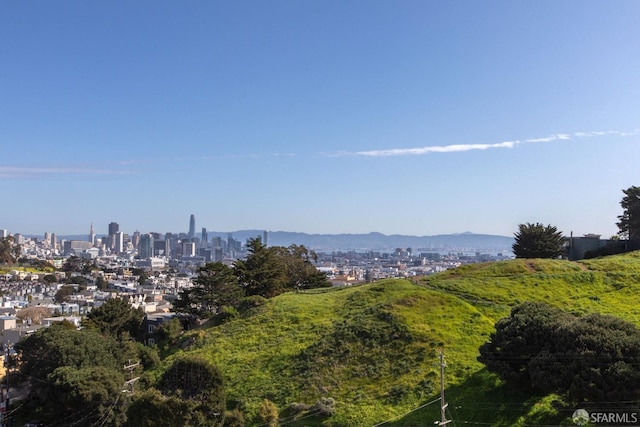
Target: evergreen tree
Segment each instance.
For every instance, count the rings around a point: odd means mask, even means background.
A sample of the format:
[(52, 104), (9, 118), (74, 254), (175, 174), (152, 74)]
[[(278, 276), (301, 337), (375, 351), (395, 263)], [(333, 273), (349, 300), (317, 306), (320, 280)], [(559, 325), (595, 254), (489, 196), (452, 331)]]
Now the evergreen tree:
[(632, 186), (622, 192), (626, 195), (622, 199), (620, 203), (624, 213), (618, 217), (619, 221), (617, 224), (621, 236), (630, 239), (640, 239), (640, 187)]
[(174, 304), (174, 310), (178, 312), (190, 314), (206, 319), (216, 315), (222, 307), (227, 306), (237, 307), (245, 293), (238, 283), (238, 281), (233, 269), (220, 262), (214, 263), (209, 263), (198, 269), (198, 275), (193, 282), (194, 286), (182, 290), (179, 297)]
[(151, 388), (136, 394), (132, 402), (127, 411), (127, 427), (154, 427), (158, 426), (169, 427), (186, 427), (194, 425), (190, 421), (190, 415), (194, 407), (186, 401), (176, 396), (165, 396), (157, 389)]
[(96, 329), (104, 335), (111, 336), (117, 339), (132, 337), (142, 339), (142, 323), (144, 319), (144, 313), (141, 308), (134, 309), (126, 300), (119, 298), (109, 298), (102, 306), (95, 308), (87, 315), (87, 319), (82, 324), (89, 329)]
[(15, 244), (13, 237), (11, 236), (4, 238), (0, 239), (0, 263), (11, 265), (15, 263), (21, 252), (21, 248), (20, 245)]
[(315, 266), (315, 262), (317, 262), (317, 256), (314, 251), (310, 251), (303, 245), (298, 246), (293, 244), (288, 247), (274, 247), (268, 248), (276, 253), (276, 254), (283, 262), (287, 277), (287, 288), (292, 289), (308, 289), (332, 286), (325, 273), (318, 270)]
[(20, 373), (30, 380), (29, 396), (18, 411), (27, 414), (37, 413), (41, 420), (48, 425), (54, 425), (64, 419), (64, 425), (93, 425), (101, 421), (104, 425), (119, 426), (123, 421), (124, 406), (125, 400), (122, 396), (122, 389), (124, 382), (122, 367), (125, 360), (136, 356), (109, 337), (105, 337), (93, 331), (84, 330), (80, 331), (63, 324), (55, 324), (47, 328), (41, 329), (17, 343), (15, 347), (20, 359)]
[(170, 427), (213, 427), (225, 425), (225, 410), (226, 402), (223, 376), (219, 369), (204, 359), (194, 356), (188, 356), (177, 359), (163, 374), (156, 388), (150, 388), (136, 395), (127, 412), (127, 425), (133, 427), (165, 426)]
[(60, 288), (56, 293), (54, 297), (54, 301), (57, 303), (62, 303), (67, 302), (69, 301), (71, 296), (74, 292), (74, 287), (69, 285), (65, 285)]
[(555, 226), (548, 225), (546, 226), (540, 223), (533, 224), (527, 223), (525, 224), (519, 224), (519, 230), (515, 235), (515, 242), (512, 247), (516, 258), (557, 258), (564, 253), (564, 238)]
[(254, 238), (249, 240), (247, 245), (249, 254), (245, 260), (237, 260), (234, 265), (234, 269), (241, 286), (243, 287), (247, 296), (258, 295), (267, 298), (272, 298), (284, 292), (287, 288), (288, 280), (285, 264), (282, 259), (273, 248), (268, 248), (262, 243), (260, 238)]
[(195, 356), (186, 356), (175, 361), (163, 375), (158, 386), (165, 396), (176, 397), (191, 404), (191, 422), (187, 425), (216, 426), (222, 426), (224, 422), (224, 415), (226, 403), (226, 399), (223, 376), (220, 370), (205, 359)]

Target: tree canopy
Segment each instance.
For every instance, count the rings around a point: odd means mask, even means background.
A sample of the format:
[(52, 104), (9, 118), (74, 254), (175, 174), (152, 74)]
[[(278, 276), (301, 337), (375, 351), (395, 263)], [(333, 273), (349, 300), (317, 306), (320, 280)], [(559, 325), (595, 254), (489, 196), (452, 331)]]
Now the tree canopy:
[(282, 258), (277, 255), (276, 251), (263, 245), (260, 238), (254, 238), (249, 240), (247, 246), (249, 253), (245, 260), (237, 260), (233, 266), (241, 286), (245, 289), (246, 295), (258, 295), (267, 298), (274, 297), (285, 291), (288, 280), (284, 263)]
[(594, 402), (598, 403), (628, 401), (640, 398), (640, 371), (636, 368), (640, 363), (640, 331), (632, 324), (615, 317), (594, 314), (578, 317), (542, 303), (526, 303), (513, 308), (511, 316), (496, 323), (496, 332), (492, 334), (489, 341), (480, 347), (480, 355), (478, 359), (507, 382), (521, 386), (528, 386), (546, 393), (558, 393), (566, 395), (575, 402)]
[(554, 226), (549, 225), (545, 226), (540, 223), (527, 223), (518, 225), (519, 230), (515, 234), (515, 242), (512, 248), (516, 258), (557, 258), (564, 253), (564, 238), (561, 232)]
[(192, 406), (186, 401), (176, 396), (168, 396), (164, 395), (157, 389), (151, 388), (137, 393), (127, 411), (127, 426), (136, 427), (153, 427), (157, 426), (174, 427), (185, 427), (195, 425), (191, 422), (192, 414)]
[(204, 359), (193, 356), (187, 356), (178, 359), (165, 371), (157, 385), (160, 388), (150, 388), (137, 395), (130, 406), (127, 413), (129, 426), (135, 427), (156, 426), (160, 425), (170, 427), (203, 427), (208, 426), (213, 427), (225, 425), (225, 412), (226, 402), (223, 376), (218, 368)]
[(194, 286), (190, 288), (186, 288), (182, 290), (179, 297), (174, 303), (174, 310), (179, 312), (191, 314), (204, 319), (209, 318), (217, 314), (222, 307), (227, 306), (237, 306), (244, 295), (244, 291), (239, 285), (233, 269), (220, 262), (208, 263), (204, 266), (198, 269), (198, 276), (193, 280)]
[(109, 425), (120, 425), (123, 421), (124, 401), (121, 397), (124, 380), (122, 368), (124, 360), (137, 357), (129, 347), (118, 345), (112, 338), (103, 336), (93, 331), (80, 331), (56, 323), (48, 328), (41, 329), (14, 345), (21, 359), (20, 372), (31, 380), (28, 404), (22, 409), (27, 413), (37, 413), (43, 422), (57, 422), (64, 419), (68, 426), (77, 423), (88, 425), (102, 421)]
[(326, 287), (331, 285), (327, 278), (325, 273), (318, 271), (313, 263), (317, 260), (316, 254), (303, 246), (293, 245), (286, 247), (275, 246), (269, 247), (264, 246), (259, 238), (249, 240), (248, 246), (249, 254), (245, 260), (239, 260), (233, 265), (240, 284), (245, 290), (247, 296), (256, 295), (268, 298), (276, 296), (288, 290), (309, 288)]
[(260, 238), (249, 239), (247, 246), (249, 254), (246, 258), (237, 260), (231, 267), (219, 262), (209, 263), (198, 269), (198, 275), (193, 281), (194, 286), (181, 291), (179, 297), (173, 304), (175, 311), (190, 314), (203, 319), (224, 316), (225, 307), (231, 307), (227, 314), (243, 306), (248, 298), (271, 298), (289, 290), (306, 289), (331, 286), (326, 274), (318, 270), (314, 264), (317, 260), (316, 254), (303, 246), (293, 245), (286, 247), (275, 246), (269, 247), (263, 245)]
[(0, 263), (11, 265), (15, 263), (21, 252), (21, 248), (19, 244), (15, 244), (13, 237), (11, 236), (4, 238), (0, 239)]
[(59, 280), (58, 279), (55, 274), (48, 274), (44, 276), (43, 275), (42, 282), (52, 284), (50, 283), (55, 283)]
[(110, 298), (101, 306), (93, 309), (82, 324), (89, 329), (97, 329), (101, 334), (111, 336), (117, 339), (131, 337), (141, 339), (142, 333), (142, 322), (144, 318), (144, 313), (141, 308), (135, 309), (128, 302), (120, 298)]
[(73, 256), (68, 257), (63, 265), (62, 270), (66, 272), (76, 272), (85, 274), (89, 274), (93, 270), (100, 269), (95, 261), (81, 258), (75, 255), (71, 255)]
[(93, 366), (77, 369), (71, 366), (63, 366), (54, 370), (46, 379), (50, 383), (43, 405), (50, 413), (55, 414), (55, 420), (67, 419), (76, 423), (86, 423), (93, 426), (102, 421), (107, 425), (120, 425), (126, 420), (125, 413), (126, 402), (122, 395), (124, 378), (121, 372), (100, 366)]
[(331, 285), (326, 276), (326, 274), (320, 271), (315, 267), (314, 262), (317, 262), (317, 256), (314, 251), (310, 251), (303, 245), (297, 245), (293, 244), (288, 247), (275, 247), (271, 248), (283, 262), (287, 278), (288, 278), (286, 287), (290, 289), (307, 289), (323, 287), (327, 287)]
[(54, 297), (54, 301), (57, 303), (62, 303), (67, 302), (69, 301), (71, 296), (74, 292), (74, 287), (69, 285), (67, 285), (60, 287), (60, 288), (56, 293)]
[(619, 221), (617, 224), (621, 236), (630, 239), (640, 239), (640, 187), (633, 186), (623, 191), (624, 195), (620, 203), (624, 213), (618, 217)]
[(519, 305), (512, 309), (510, 317), (499, 320), (495, 325), (496, 331), (490, 336), (490, 341), (481, 346), (479, 361), (485, 364), (490, 371), (495, 372), (508, 382), (523, 384), (531, 382), (528, 367), (532, 359), (545, 345), (548, 339), (559, 325), (567, 316), (563, 311), (543, 303), (536, 303), (532, 302)]

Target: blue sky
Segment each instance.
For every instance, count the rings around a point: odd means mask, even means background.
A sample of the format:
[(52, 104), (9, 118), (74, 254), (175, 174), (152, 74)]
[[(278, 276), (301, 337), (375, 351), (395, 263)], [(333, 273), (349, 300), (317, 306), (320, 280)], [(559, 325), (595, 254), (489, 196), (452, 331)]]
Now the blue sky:
[(520, 222), (553, 224), (565, 233), (614, 235), (623, 189), (640, 184), (640, 55), (638, 50), (640, 1), (335, 1), (61, 1), (57, 2), (8, 0), (0, 3), (0, 215), (0, 228), (27, 234), (86, 234), (92, 221), (98, 234), (106, 233), (108, 222), (117, 221), (124, 232), (187, 231), (191, 213), (200, 227), (215, 231), (258, 229), (326, 233), (368, 233), (427, 235), (462, 232), (512, 235)]

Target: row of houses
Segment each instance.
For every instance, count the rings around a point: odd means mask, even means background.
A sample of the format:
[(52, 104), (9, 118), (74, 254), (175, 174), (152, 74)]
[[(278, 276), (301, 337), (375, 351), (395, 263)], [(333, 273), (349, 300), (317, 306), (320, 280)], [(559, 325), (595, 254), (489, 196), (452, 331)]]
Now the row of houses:
[[(94, 308), (99, 307), (111, 298), (123, 298), (134, 308), (140, 308), (150, 318), (145, 320), (145, 333), (150, 342), (154, 341), (153, 335), (156, 327), (168, 318), (173, 318), (170, 300), (175, 299), (178, 289), (174, 286), (153, 285), (155, 284), (140, 285), (136, 276), (108, 274), (108, 278), (114, 281), (108, 282), (109, 290), (98, 290), (95, 280), (101, 274), (83, 275), (87, 279), (85, 285), (70, 285), (62, 283), (49, 283), (33, 282), (28, 280), (16, 281), (20, 276), (11, 272), (11, 281), (0, 283), (0, 289), (3, 295), (0, 301), (0, 342), (5, 345), (14, 344), (24, 337), (44, 327), (48, 327), (55, 322), (66, 320), (79, 327), (82, 319)], [(73, 286), (75, 289), (65, 302), (58, 303), (54, 301), (57, 292), (64, 286)], [(37, 318), (29, 317), (34, 310), (48, 314)], [(180, 277), (180, 283), (188, 286), (191, 282)], [(149, 330), (148, 322), (153, 327)]]

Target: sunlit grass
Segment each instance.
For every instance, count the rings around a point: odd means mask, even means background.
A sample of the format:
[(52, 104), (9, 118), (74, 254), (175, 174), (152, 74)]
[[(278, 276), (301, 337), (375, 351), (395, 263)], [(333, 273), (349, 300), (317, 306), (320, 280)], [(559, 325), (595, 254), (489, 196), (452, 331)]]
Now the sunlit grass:
[[(529, 390), (511, 390), (477, 361), (479, 346), (488, 340), (497, 320), (508, 315), (513, 306), (526, 301), (542, 301), (578, 314), (593, 312), (616, 315), (640, 325), (640, 257), (637, 253), (581, 262), (554, 260), (517, 260), (466, 266), (412, 282), (405, 280), (387, 280), (367, 285), (307, 293), (289, 293), (270, 300), (247, 315), (222, 325), (191, 332), (198, 340), (186, 351), (201, 355), (220, 367), (225, 376), (229, 404), (243, 410), (252, 424), (259, 405), (265, 397), (272, 400), (286, 416), (286, 425), (297, 426), (370, 426), (389, 420), (388, 425), (406, 426), (431, 425), (439, 416), (439, 406), (434, 404), (413, 412), (417, 408), (439, 396), (437, 351), (442, 348), (446, 357), (446, 393), (452, 417), (458, 420), (497, 426), (557, 424), (566, 420), (557, 396), (537, 396)], [(329, 418), (304, 418), (297, 421), (287, 408), (294, 403), (314, 404), (320, 397), (330, 397), (336, 400), (336, 414)], [(480, 407), (494, 408), (488, 412)]]

